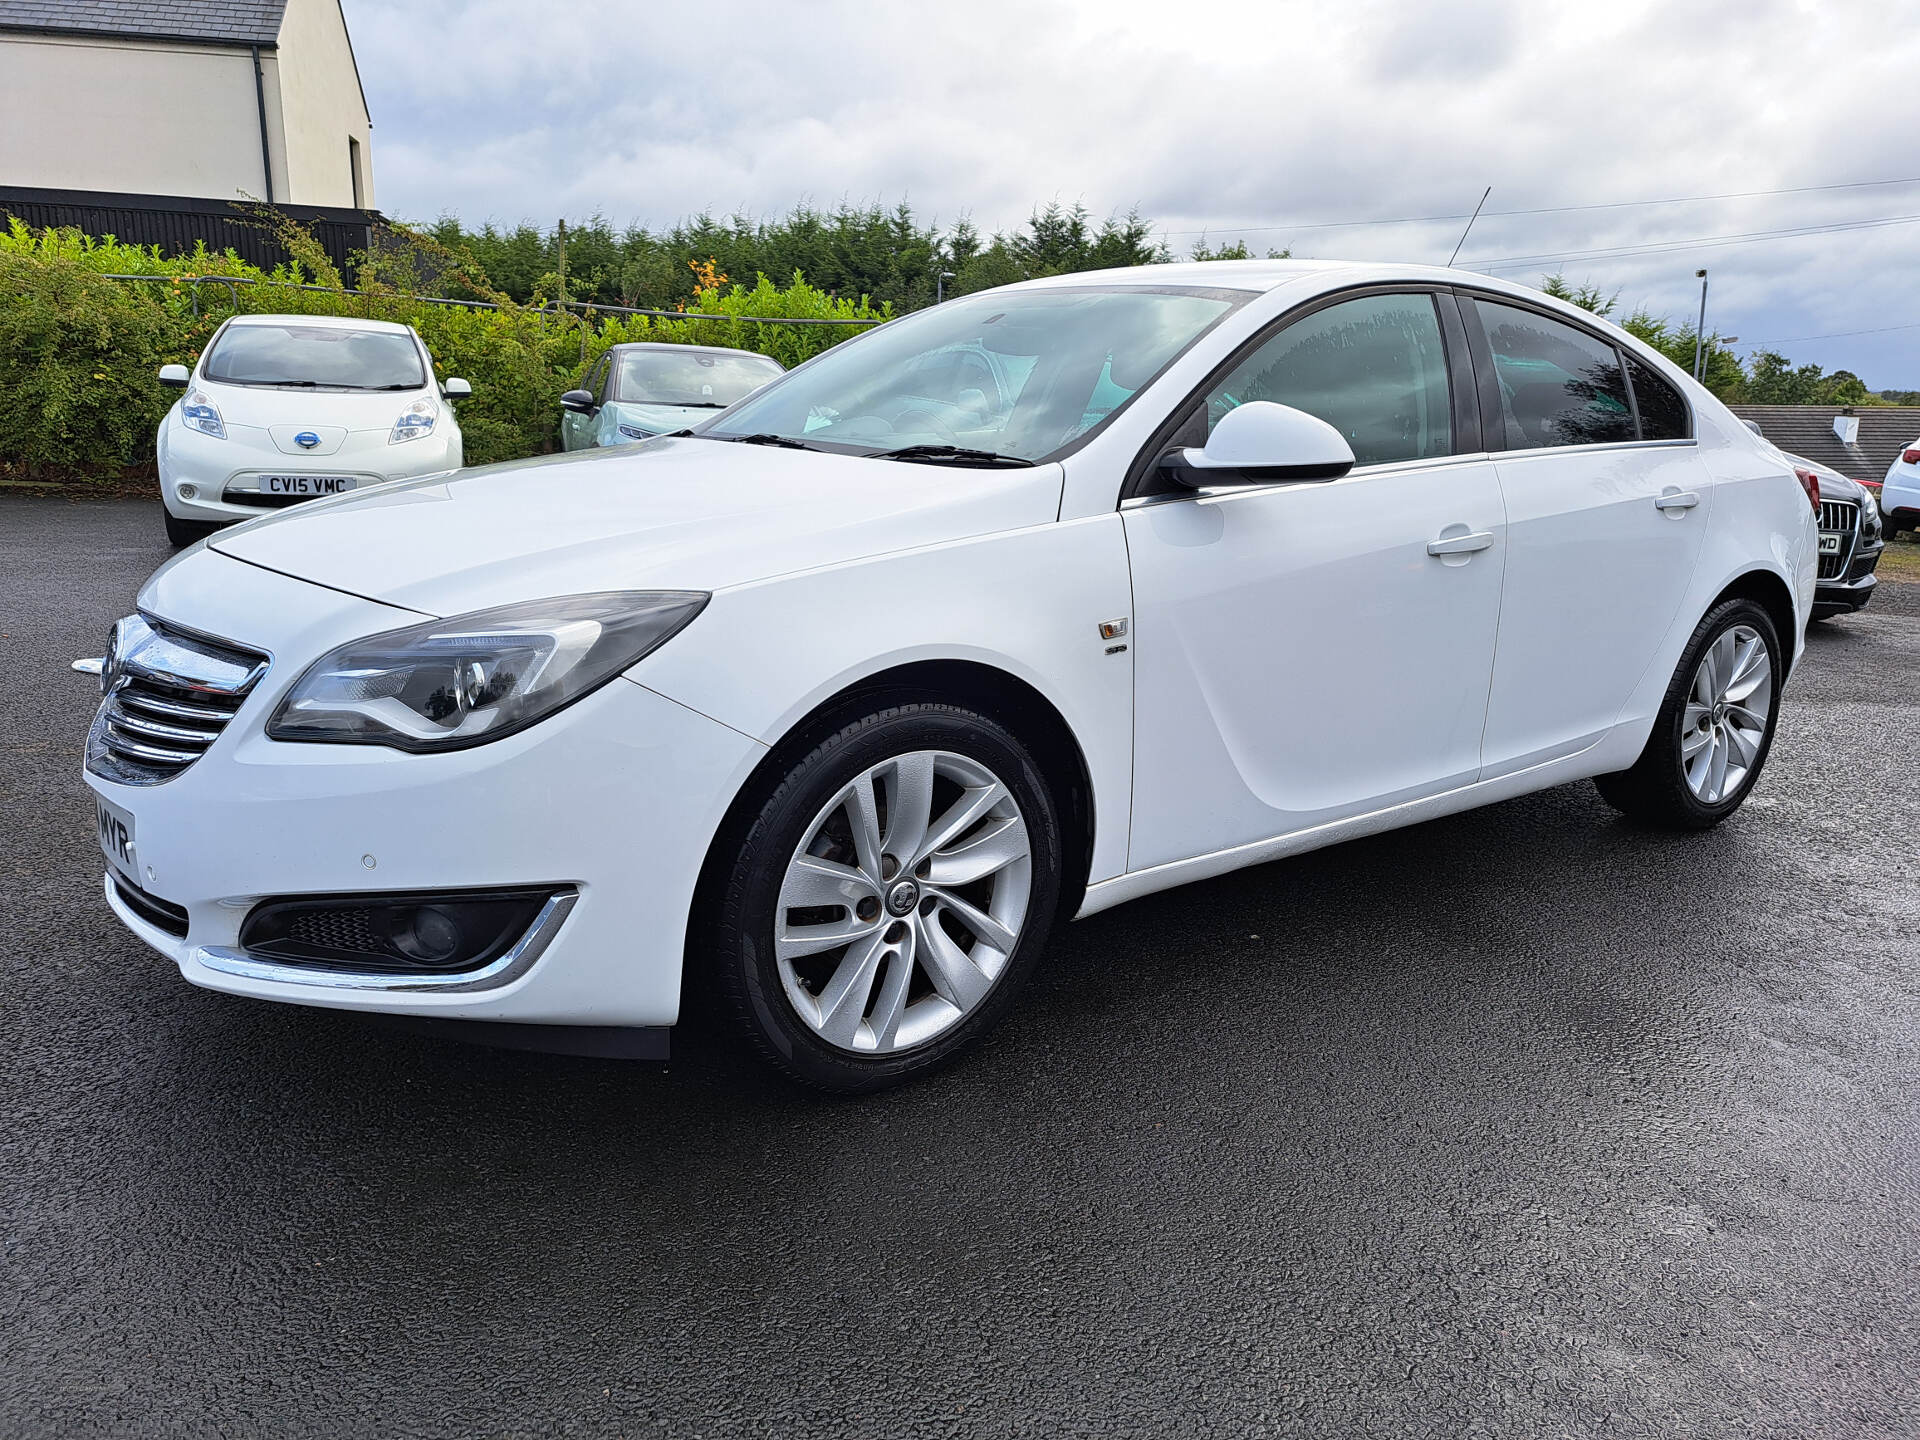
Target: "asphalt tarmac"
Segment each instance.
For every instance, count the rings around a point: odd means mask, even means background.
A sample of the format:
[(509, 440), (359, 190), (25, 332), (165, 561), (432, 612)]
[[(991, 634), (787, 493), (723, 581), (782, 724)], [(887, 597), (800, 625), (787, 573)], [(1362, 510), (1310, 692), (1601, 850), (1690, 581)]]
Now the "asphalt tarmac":
[(0, 1436), (1472, 1436), (1912, 1436), (1920, 1433), (1920, 933), (1920, 586), (1886, 585), (1867, 613), (1816, 627), (1765, 776), (1745, 810), (1714, 833), (1678, 838), (1633, 830), (1581, 784), (1141, 900), (1065, 929), (1012, 1021), (965, 1062), (925, 1084), (869, 1101), (822, 1102), (763, 1075), (714, 1024), (684, 1026), (666, 1066), (501, 1052), (396, 1032), (353, 1016), (233, 999), (191, 988), (108, 915), (79, 750), (97, 692), (71, 672), (166, 554), (156, 503), (0, 499), (0, 1343)]

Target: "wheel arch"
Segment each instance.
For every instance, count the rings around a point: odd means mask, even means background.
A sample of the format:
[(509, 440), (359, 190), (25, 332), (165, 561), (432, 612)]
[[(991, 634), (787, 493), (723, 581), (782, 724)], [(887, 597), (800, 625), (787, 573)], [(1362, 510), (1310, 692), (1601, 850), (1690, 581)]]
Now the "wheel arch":
[[(884, 705), (915, 702), (956, 704), (975, 710), (1002, 724), (1032, 750), (1059, 810), (1066, 844), (1058, 914), (1072, 916), (1080, 909), (1093, 855), (1095, 816), (1091, 772), (1080, 742), (1056, 704), (1033, 685), (1006, 670), (977, 660), (927, 659), (893, 665), (847, 683), (792, 723), (742, 781), (709, 843), (695, 891), (695, 913), (716, 885), (724, 883), (728, 867), (725, 857), (739, 845), (770, 785), (804, 754), (845, 724)], [(691, 973), (696, 932), (689, 926), (686, 970)]]
[(1783, 646), (1782, 669), (1783, 678), (1791, 669), (1795, 661), (1796, 615), (1792, 590), (1781, 576), (1769, 569), (1757, 567), (1740, 573), (1727, 582), (1706, 607), (1706, 613), (1728, 600), (1738, 598), (1750, 599), (1766, 611)]

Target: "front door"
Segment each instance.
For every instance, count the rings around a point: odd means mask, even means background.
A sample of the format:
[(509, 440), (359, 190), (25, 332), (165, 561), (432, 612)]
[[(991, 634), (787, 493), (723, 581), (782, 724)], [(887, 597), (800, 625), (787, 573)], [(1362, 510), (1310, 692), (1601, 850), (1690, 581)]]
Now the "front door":
[[(597, 415), (582, 414), (571, 410), (563, 410), (561, 417), (561, 435), (563, 450), (570, 451), (592, 448), (596, 444)], [(594, 394), (596, 406), (603, 402), (606, 389), (606, 381), (612, 357), (610, 352), (601, 356), (590, 369), (580, 388), (585, 389)]]
[(1474, 302), (1499, 388), (1497, 430), (1506, 447), (1494, 456), (1508, 519), (1505, 591), (1487, 719), (1484, 764), (1489, 778), (1576, 753), (1599, 740), (1616, 723), (1672, 625), (1697, 619), (1678, 615), (1702, 549), (1712, 492), (1709, 474), (1692, 446), (1686, 408), (1678, 390), (1636, 359), (1629, 362), (1610, 341), (1530, 309), (1484, 299)]
[(1136, 760), (1129, 869), (1139, 869), (1284, 835), (1470, 783), (1477, 777), (1505, 559), (1504, 517), (1494, 468), (1468, 435), (1456, 437), (1446, 344), (1434, 296), (1413, 292), (1350, 298), (1288, 323), (1213, 387), (1186, 438), (1193, 442), (1234, 404), (1274, 399), (1325, 418), (1348, 437), (1360, 464), (1342, 480), (1213, 491), (1130, 502), (1124, 517), (1134, 586)]

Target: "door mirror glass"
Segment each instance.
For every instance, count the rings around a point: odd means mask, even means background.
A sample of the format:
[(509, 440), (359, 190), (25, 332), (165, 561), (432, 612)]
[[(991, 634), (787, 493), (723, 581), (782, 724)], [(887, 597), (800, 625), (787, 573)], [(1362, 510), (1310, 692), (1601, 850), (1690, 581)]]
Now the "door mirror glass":
[(1349, 442), (1332, 425), (1304, 411), (1270, 401), (1251, 401), (1236, 407), (1218, 420), (1204, 447), (1171, 451), (1163, 463), (1176, 481), (1190, 488), (1339, 479), (1357, 463)]
[(190, 372), (185, 365), (175, 363), (162, 366), (158, 373), (159, 384), (173, 388), (186, 389), (190, 382)]
[(472, 394), (472, 387), (465, 379), (457, 377), (449, 377), (444, 383), (443, 392), (450, 399), (466, 398)]
[(560, 403), (565, 410), (580, 414), (591, 414), (595, 407), (592, 393), (584, 389), (573, 389), (562, 394)]

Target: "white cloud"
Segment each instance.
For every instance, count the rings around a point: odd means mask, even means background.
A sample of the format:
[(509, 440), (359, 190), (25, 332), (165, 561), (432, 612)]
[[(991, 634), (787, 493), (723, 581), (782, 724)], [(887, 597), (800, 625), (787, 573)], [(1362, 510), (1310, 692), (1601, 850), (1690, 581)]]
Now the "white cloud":
[[(909, 198), (923, 216), (1011, 226), (1037, 201), (1082, 201), (1098, 214), (1137, 206), (1168, 232), (1245, 232), (1255, 246), (1290, 244), (1300, 253), (1445, 260), (1462, 222), (1315, 231), (1299, 222), (1462, 213), (1495, 187), (1460, 263), (1920, 212), (1920, 185), (1551, 215), (1502, 215), (1515, 210), (1920, 175), (1919, 35), (1867, 0), (1627, 0), (1599, 5), (1510, 0), (1356, 0), (1319, 4), (1226, 0), (1190, 9), (1131, 1), (991, 0), (941, 7), (832, 0), (801, 6), (719, 0), (694, 8), (588, 0), (538, 8), (499, 0), (347, 0), (374, 120), (378, 195), (388, 213), (424, 220), (446, 210), (470, 221), (589, 215), (660, 225), (703, 210), (777, 213), (797, 202)], [(1771, 339), (1920, 321), (1919, 225), (1565, 263), (1566, 272), (1667, 312), (1691, 312), (1698, 266), (1713, 269), (1713, 322), (1746, 338)], [(1786, 346), (1796, 359), (1851, 365), (1874, 385), (1920, 386), (1920, 329)], [(1533, 280), (1552, 264), (1502, 272)]]

